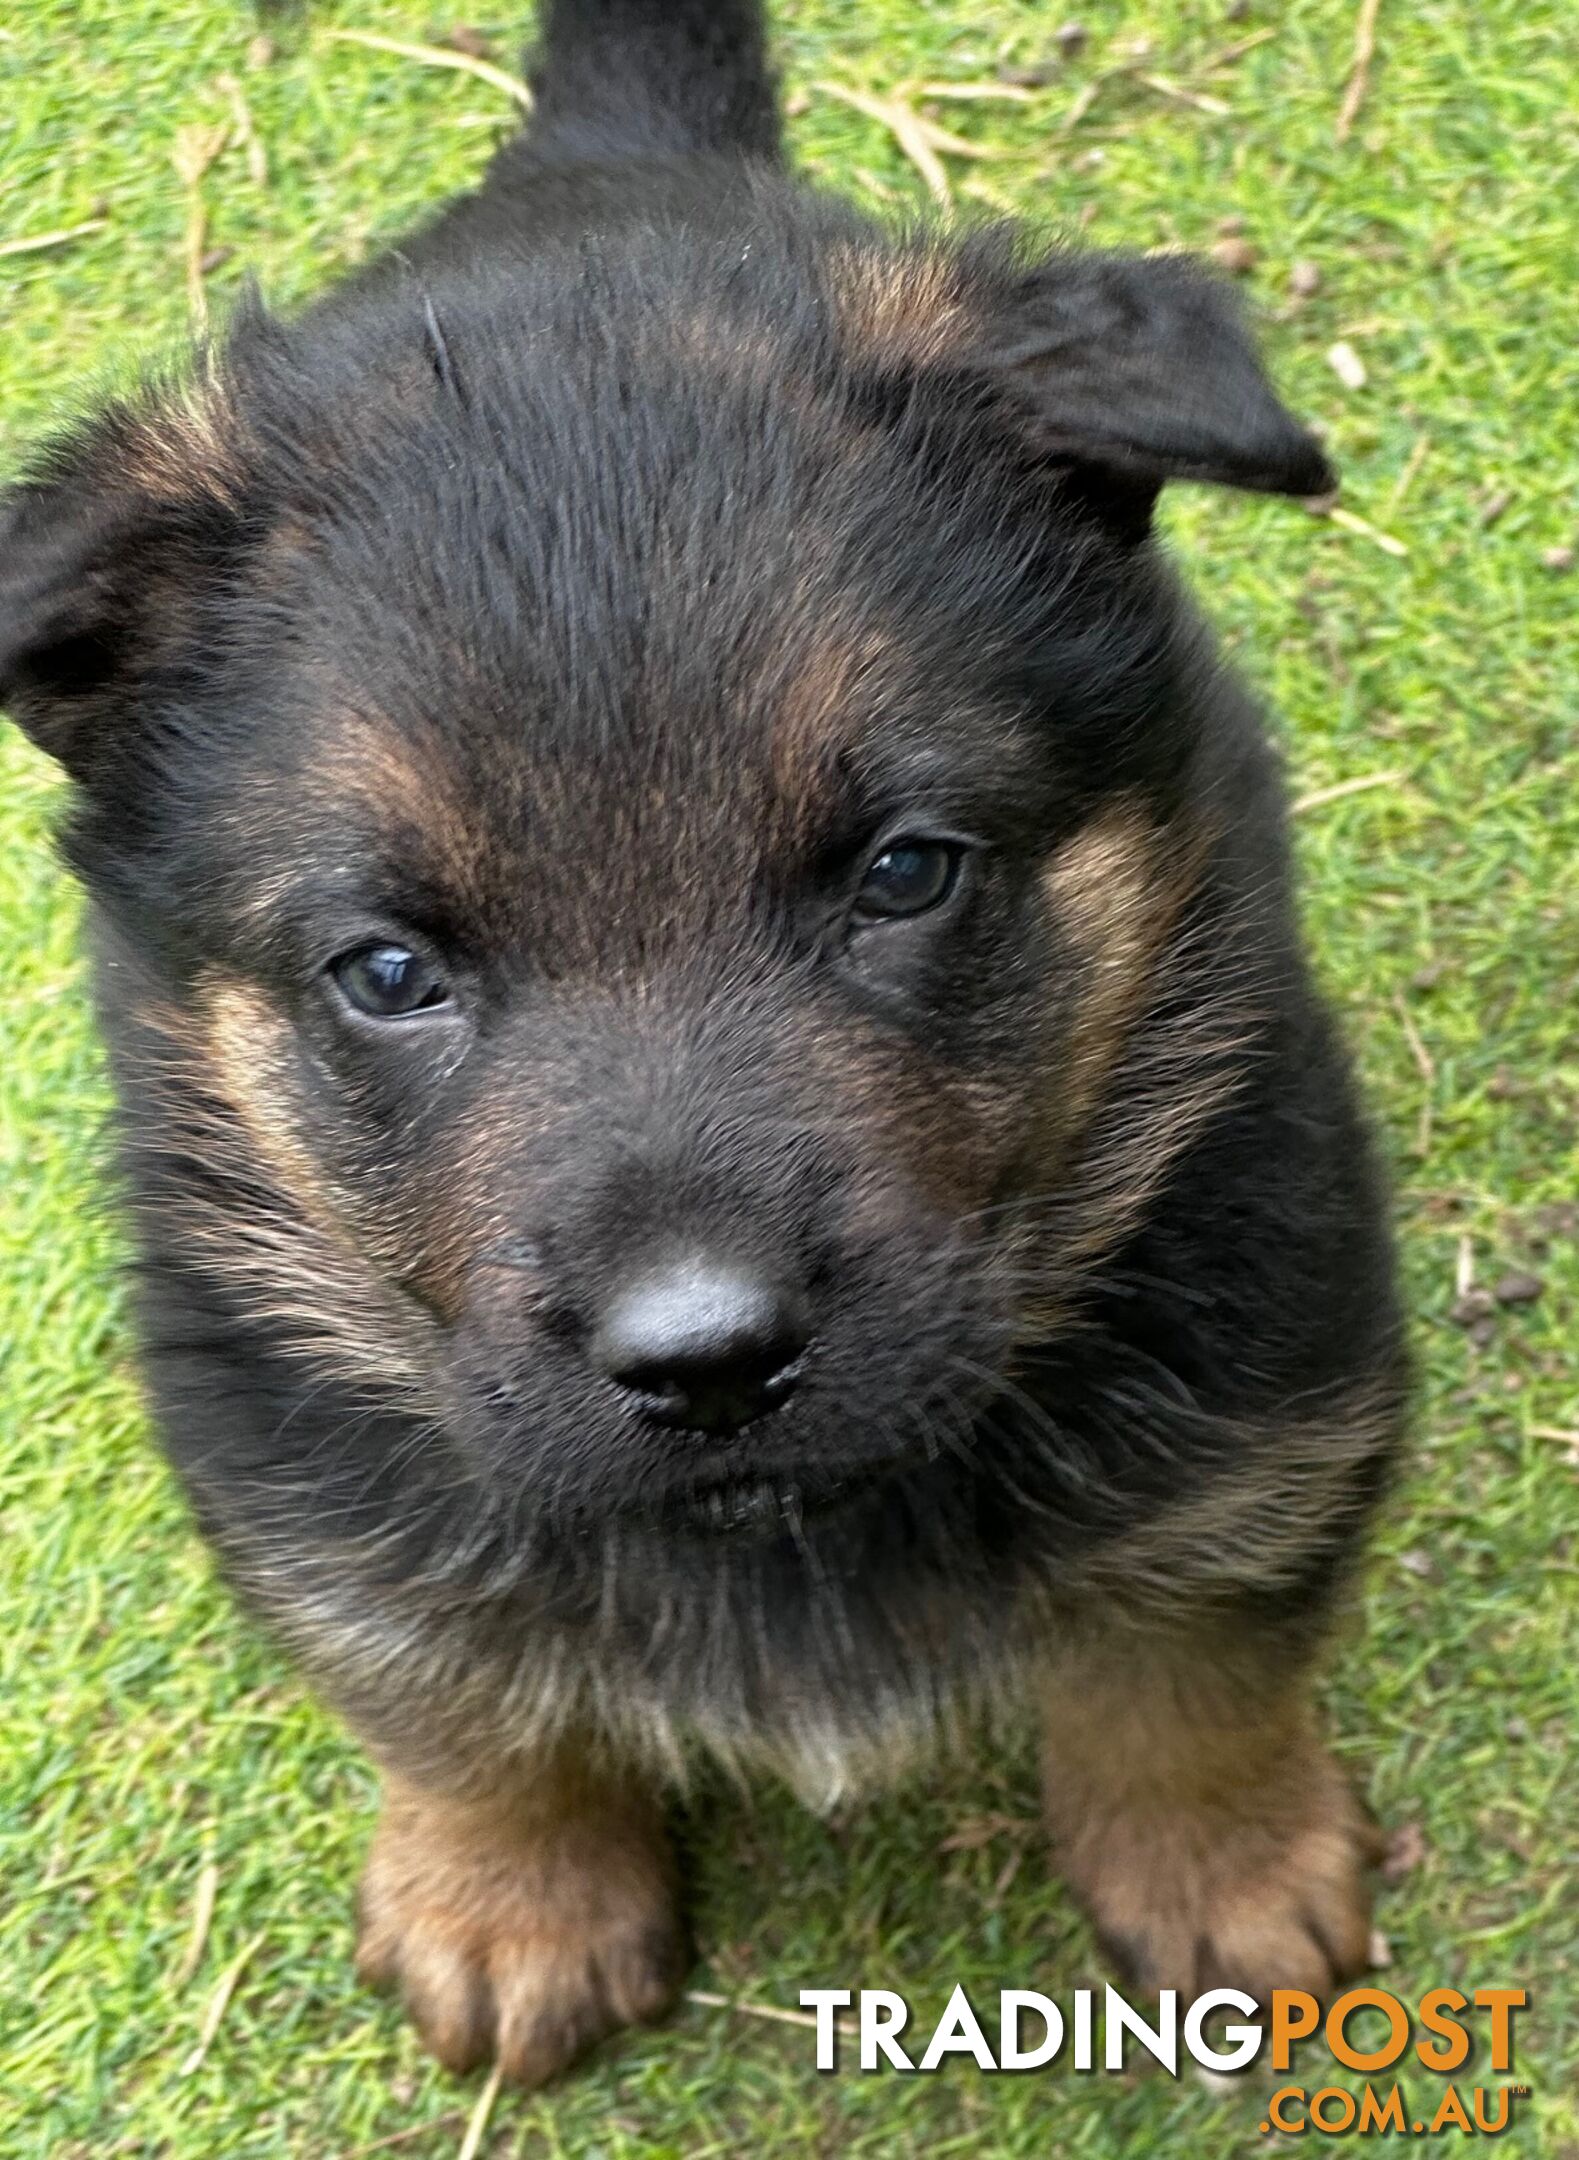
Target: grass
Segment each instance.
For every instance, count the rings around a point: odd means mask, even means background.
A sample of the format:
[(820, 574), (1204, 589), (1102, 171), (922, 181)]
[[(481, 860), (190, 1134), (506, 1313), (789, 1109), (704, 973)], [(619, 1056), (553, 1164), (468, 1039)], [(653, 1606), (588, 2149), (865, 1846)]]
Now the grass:
[[(1168, 523), (1223, 636), (1275, 701), (1300, 789), (1396, 774), (1301, 817), (1307, 920), (1361, 1060), (1394, 1167), (1423, 1382), (1416, 1472), (1384, 1528), (1362, 1620), (1329, 1692), (1339, 1742), (1389, 1825), (1408, 1827), (1417, 1858), (1379, 1908), (1400, 1994), (1456, 1981), (1529, 1987), (1518, 2073), (1532, 2088), (1500, 2150), (1552, 2159), (1579, 2151), (1578, 1770), (1579, 1282), (1579, 728), (1572, 624), (1579, 582), (1542, 559), (1579, 538), (1571, 301), (1578, 162), (1566, 0), (1442, 0), (1380, 9), (1377, 60), (1351, 136), (1334, 140), (1354, 35), (1349, 0), (1220, 6), (1091, 0), (1086, 43), (1029, 102), (948, 103), (937, 115), (991, 155), (946, 158), (960, 216), (1012, 205), (1082, 226), (1097, 243), (1208, 246), (1239, 217), (1279, 377), (1340, 453), (1352, 510), (1408, 552), (1293, 508), (1180, 492)], [(447, 2082), (349, 1975), (349, 1892), (374, 1800), (363, 1761), (227, 1605), (143, 1429), (97, 1166), (105, 1087), (75, 955), (76, 903), (48, 852), (58, 791), (43, 763), (9, 730), (0, 744), (0, 1525), (0, 2153), (28, 2156), (347, 2156), (379, 2140), (406, 2160), (457, 2153), (476, 2089)], [(216, 309), (252, 267), (279, 302), (301, 296), (480, 169), (510, 107), (478, 81), (276, 24), (274, 58), (248, 65), (256, 25), (233, 0), (33, 0), (0, 31), (0, 242), (103, 219), (73, 242), (1, 258), (0, 457), (185, 329), (185, 196), (170, 159), (176, 130), (226, 118), (225, 71), (241, 85), (269, 160), (265, 183), (230, 149), (202, 181)], [(1029, 1761), (1010, 1754), (831, 1826), (773, 1796), (702, 1795), (688, 1820), (704, 1988), (785, 2005), (804, 1984), (896, 1985), (935, 2014), (954, 1982), (1066, 1990), (1099, 1977), (1090, 1940), (1032, 1852), (1006, 1883), (1013, 1834), (940, 1855), (962, 1818), (1033, 1813)], [(1227, 2093), (1160, 2078), (816, 2076), (807, 2033), (690, 2004), (664, 2033), (624, 2040), (547, 2098), (500, 2098), (481, 2149), (491, 2155), (914, 2154), (1235, 2156), (1263, 2150), (1264, 2082)], [(1004, 0), (789, 0), (777, 10), (799, 157), (822, 176), (899, 209), (925, 201), (924, 183), (879, 122), (813, 86), (990, 80), (999, 59), (1040, 59), (1064, 10)], [(449, 20), (424, 0), (325, 0), (314, 21), (431, 39)], [(1531, 1267), (1544, 1289), (1468, 1334), (1448, 1320), (1461, 1264), (1482, 1284)], [(184, 2069), (215, 1988), (244, 1951), (247, 1960), (202, 2063)], [(196, 1970), (181, 1978), (200, 1880), (213, 1867), (218, 1897)], [(1342, 338), (1364, 359), (1366, 385), (1347, 390), (1325, 355)], [(511, 65), (522, 21), (480, 18)], [(1141, 72), (1228, 107), (1215, 112), (1138, 81)], [(1292, 298), (1295, 260), (1318, 266), (1319, 291)]]

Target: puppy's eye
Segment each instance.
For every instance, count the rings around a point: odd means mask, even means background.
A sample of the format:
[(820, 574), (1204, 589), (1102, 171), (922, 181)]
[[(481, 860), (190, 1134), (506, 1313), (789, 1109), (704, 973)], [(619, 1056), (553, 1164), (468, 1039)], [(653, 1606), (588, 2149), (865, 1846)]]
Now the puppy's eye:
[(855, 902), (856, 916), (871, 921), (910, 917), (926, 912), (946, 899), (956, 883), (962, 851), (958, 846), (944, 842), (906, 838), (885, 849), (869, 866)]
[(376, 1018), (400, 1018), (447, 1003), (449, 989), (432, 965), (403, 946), (381, 944), (367, 946), (344, 955), (332, 963), (330, 971), (346, 998), (357, 1010)]

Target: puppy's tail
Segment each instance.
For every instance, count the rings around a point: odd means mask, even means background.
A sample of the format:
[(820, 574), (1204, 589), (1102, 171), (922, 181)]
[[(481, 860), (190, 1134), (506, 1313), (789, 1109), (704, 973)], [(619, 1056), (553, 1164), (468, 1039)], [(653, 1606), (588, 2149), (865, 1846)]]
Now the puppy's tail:
[(768, 65), (761, 7), (752, 0), (544, 0), (540, 39), (530, 70), (536, 105), (526, 133), (529, 148), (543, 158), (561, 161), (660, 158), (708, 153), (777, 161), (782, 153), (774, 78)]

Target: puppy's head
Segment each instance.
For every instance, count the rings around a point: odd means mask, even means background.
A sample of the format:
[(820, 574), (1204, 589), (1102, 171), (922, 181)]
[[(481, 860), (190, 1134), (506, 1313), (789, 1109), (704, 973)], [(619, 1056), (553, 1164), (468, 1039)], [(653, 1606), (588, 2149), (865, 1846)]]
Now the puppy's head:
[(196, 1159), (163, 1232), (244, 1312), (367, 1391), (420, 1406), (469, 1473), (558, 1519), (648, 1512), (709, 1525), (778, 1519), (980, 1438), (1024, 1345), (1058, 1325), (1086, 1264), (1134, 1222), (1164, 1165), (1219, 1097), (1231, 1045), (1180, 971), (1210, 840), (1197, 798), (1200, 657), (1146, 539), (1155, 492), (1172, 475), (1311, 494), (1329, 481), (1321, 454), (1275, 402), (1226, 297), (1181, 264), (889, 249), (836, 224), (735, 249), (648, 236), (493, 281), (461, 271), (423, 287), (390, 279), (285, 331), (254, 312), (189, 388), (117, 407), (60, 449), (6, 503), (0, 590), (0, 694), (79, 784), (69, 852), (146, 968), (167, 1145)]

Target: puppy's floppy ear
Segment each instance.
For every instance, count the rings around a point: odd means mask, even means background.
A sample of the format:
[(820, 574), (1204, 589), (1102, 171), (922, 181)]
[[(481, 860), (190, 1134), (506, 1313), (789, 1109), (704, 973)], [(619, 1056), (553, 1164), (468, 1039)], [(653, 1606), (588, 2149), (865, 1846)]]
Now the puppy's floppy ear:
[(1218, 280), (1184, 259), (1069, 255), (1018, 272), (1000, 294), (987, 335), (985, 356), (1023, 413), (1032, 440), (1054, 461), (1066, 464), (1092, 507), (1122, 530), (1143, 531), (1160, 487), (1170, 479), (1192, 479), (1300, 497), (1320, 495), (1336, 485), (1336, 475), (1317, 441), (1280, 403), (1261, 366), (1236, 296)]
[(29, 477), (0, 493), (0, 705), (79, 781), (92, 784), (120, 763), (133, 717), (127, 707), (144, 672), (177, 649), (197, 596), (233, 556), (239, 527), (242, 474), (228, 399), (213, 380), (112, 406), (75, 435), (43, 453)]

